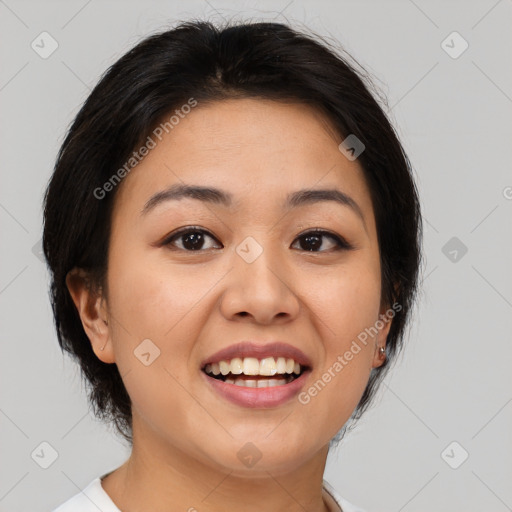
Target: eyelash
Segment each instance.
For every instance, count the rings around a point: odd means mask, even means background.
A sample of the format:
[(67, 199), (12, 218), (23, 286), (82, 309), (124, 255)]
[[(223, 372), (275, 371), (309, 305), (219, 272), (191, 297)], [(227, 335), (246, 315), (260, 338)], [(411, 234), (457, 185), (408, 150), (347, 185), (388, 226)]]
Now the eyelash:
[[(331, 238), (336, 243), (337, 247), (326, 251), (314, 251), (302, 250), (302, 252), (315, 253), (321, 253), (345, 250), (351, 250), (355, 248), (342, 237), (318, 228), (314, 228), (312, 229), (300, 234), (294, 241), (307, 236), (319, 236)], [(167, 246), (172, 250), (177, 250), (192, 253), (199, 253), (208, 250), (200, 249), (196, 251), (178, 248), (172, 245), (173, 241), (187, 234), (194, 233), (200, 233), (208, 236), (215, 240), (217, 239), (209, 232), (201, 228), (192, 226), (188, 226), (170, 234), (161, 244), (163, 246)]]

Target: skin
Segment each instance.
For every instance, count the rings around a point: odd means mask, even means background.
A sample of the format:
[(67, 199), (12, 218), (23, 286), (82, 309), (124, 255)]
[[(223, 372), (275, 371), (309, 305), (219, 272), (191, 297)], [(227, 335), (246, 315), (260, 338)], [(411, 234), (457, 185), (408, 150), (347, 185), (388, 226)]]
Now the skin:
[[(68, 275), (67, 284), (95, 353), (102, 362), (117, 364), (132, 402), (134, 443), (130, 459), (103, 480), (103, 488), (123, 512), (187, 510), (302, 511), (328, 511), (336, 507), (321, 489), (329, 441), (346, 422), (362, 396), (371, 370), (385, 362), (377, 348), (385, 346), (390, 320), (306, 406), (295, 398), (277, 408), (251, 409), (232, 404), (208, 388), (200, 371), (200, 363), (208, 356), (240, 340), (283, 340), (302, 349), (313, 361), (313, 370), (303, 390), (319, 379), (365, 328), (372, 327), (389, 306), (381, 303), (381, 273), (376, 228), (370, 195), (359, 161), (350, 161), (337, 149), (341, 139), (322, 115), (308, 106), (257, 99), (236, 99), (197, 106), (123, 179), (115, 201), (108, 264), (108, 294), (94, 295), (77, 268)], [(235, 200), (231, 208), (187, 198), (160, 204), (145, 216), (140, 213), (150, 196), (176, 183), (210, 185), (232, 193)], [(284, 211), (282, 205), (287, 194), (303, 188), (338, 188), (359, 204), (365, 222), (350, 208), (328, 200)], [(160, 244), (170, 233), (184, 226), (198, 226), (208, 232), (201, 250), (189, 250), (182, 235), (167, 247)], [(355, 248), (335, 251), (336, 242), (325, 235), (312, 252), (301, 234), (317, 227), (342, 237)], [(249, 264), (234, 250), (249, 235), (263, 247), (263, 254)], [(149, 339), (160, 349), (160, 356), (146, 367), (133, 353), (144, 339)], [(248, 442), (252, 442), (263, 456), (251, 469), (242, 464), (236, 453)]]

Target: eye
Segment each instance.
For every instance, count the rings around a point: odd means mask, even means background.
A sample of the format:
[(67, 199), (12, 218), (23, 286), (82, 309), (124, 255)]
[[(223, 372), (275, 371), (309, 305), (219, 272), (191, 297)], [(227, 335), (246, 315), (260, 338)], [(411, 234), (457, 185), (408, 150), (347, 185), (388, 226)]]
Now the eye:
[[(190, 252), (204, 250), (204, 245), (207, 238), (214, 240), (216, 239), (206, 231), (202, 229), (191, 227), (187, 227), (173, 233), (168, 237), (165, 240), (162, 244), (168, 246), (173, 249), (172, 245), (176, 247), (175, 240), (181, 241), (181, 247), (177, 247), (175, 248)], [(213, 247), (208, 247), (206, 249), (210, 249)]]
[(331, 241), (331, 248), (334, 241), (334, 251), (343, 250), (349, 250), (353, 248), (348, 242), (341, 237), (323, 230), (311, 230), (297, 237), (298, 241), (302, 240), (304, 243), (300, 243), (302, 250), (310, 252), (327, 252), (327, 250), (316, 251), (318, 248), (324, 246), (323, 238), (329, 238)]

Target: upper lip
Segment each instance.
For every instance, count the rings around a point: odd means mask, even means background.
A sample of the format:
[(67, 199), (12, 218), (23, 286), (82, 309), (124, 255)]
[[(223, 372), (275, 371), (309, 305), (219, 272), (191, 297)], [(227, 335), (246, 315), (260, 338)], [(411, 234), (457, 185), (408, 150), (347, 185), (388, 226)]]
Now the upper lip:
[(311, 361), (306, 354), (296, 347), (287, 343), (275, 341), (264, 343), (258, 343), (250, 341), (241, 341), (217, 352), (204, 359), (201, 364), (202, 370), (208, 363), (215, 363), (224, 360), (228, 361), (236, 357), (242, 358), (249, 357), (254, 357), (258, 359), (263, 359), (269, 357), (280, 357), (291, 358), (302, 366), (311, 367)]

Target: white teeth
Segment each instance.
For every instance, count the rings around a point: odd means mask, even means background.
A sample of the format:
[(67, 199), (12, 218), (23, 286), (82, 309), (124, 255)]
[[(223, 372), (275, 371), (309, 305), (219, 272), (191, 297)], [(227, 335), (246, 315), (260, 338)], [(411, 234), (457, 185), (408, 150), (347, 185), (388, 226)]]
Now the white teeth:
[(286, 359), (283, 357), (278, 357), (277, 359), (276, 366), (277, 372), (278, 374), (282, 374), (286, 373)]
[(269, 387), (273, 387), (286, 384), (289, 380), (284, 378), (272, 379), (261, 379), (255, 380), (251, 379), (247, 380), (240, 378), (233, 378), (229, 377), (224, 381), (227, 383), (236, 385), (242, 387), (258, 388)]
[(277, 373), (276, 360), (272, 357), (271, 357), (261, 360), (259, 367), (259, 374), (267, 376), (274, 375)]
[(211, 371), (214, 375), (218, 375), (220, 374), (220, 370), (219, 363), (212, 363), (211, 366)]
[(220, 371), (222, 375), (227, 375), (230, 371), (230, 366), (229, 362), (225, 361), (220, 361), (219, 364)]
[(207, 364), (204, 369), (206, 373), (215, 375), (216, 376), (222, 374), (223, 377), (229, 374), (236, 375), (275, 376), (279, 374), (284, 376), (294, 374), (299, 375), (302, 369), (300, 364), (291, 358), (279, 357), (269, 357), (259, 360), (255, 357), (237, 358), (230, 360), (222, 360), (218, 362)]
[(268, 380), (268, 387), (273, 387), (286, 384), (289, 381), (286, 379), (271, 379), (273, 380)]
[(231, 373), (235, 375), (238, 375), (243, 373), (243, 360), (240, 358), (235, 358), (231, 360), (230, 365), (231, 369)]
[(248, 357), (243, 359), (243, 373), (246, 375), (258, 375), (260, 366), (258, 359), (250, 357)]

